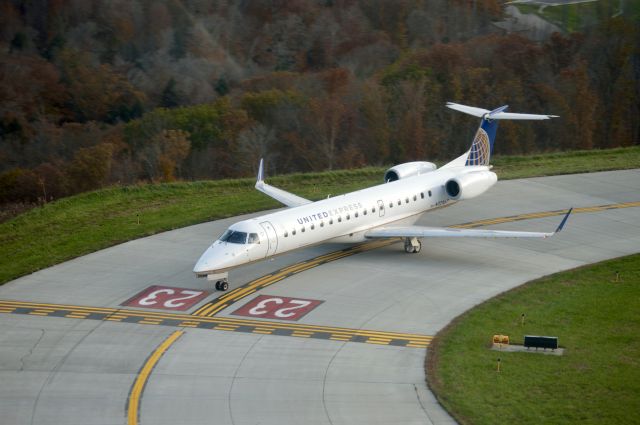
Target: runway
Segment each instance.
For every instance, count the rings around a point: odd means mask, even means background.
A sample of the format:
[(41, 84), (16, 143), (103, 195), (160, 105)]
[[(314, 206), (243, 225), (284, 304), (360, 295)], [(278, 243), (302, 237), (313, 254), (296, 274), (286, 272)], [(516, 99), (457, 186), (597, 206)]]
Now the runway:
[(454, 423), (435, 401), (425, 385), (423, 363), (431, 336), (463, 311), (503, 291), (540, 276), (589, 263), (640, 251), (640, 169), (500, 182), (484, 196), (425, 214), (419, 224), (545, 231), (553, 231), (567, 207), (577, 208), (562, 233), (548, 240), (424, 240), (422, 253), (407, 255), (395, 241), (383, 241), (359, 246), (323, 245), (244, 267), (230, 274), (231, 289), (226, 295), (212, 290), (210, 281), (195, 278), (190, 270), (201, 252), (229, 225), (242, 217), (206, 223), (122, 244), (18, 279), (0, 288), (0, 424), (251, 424)]

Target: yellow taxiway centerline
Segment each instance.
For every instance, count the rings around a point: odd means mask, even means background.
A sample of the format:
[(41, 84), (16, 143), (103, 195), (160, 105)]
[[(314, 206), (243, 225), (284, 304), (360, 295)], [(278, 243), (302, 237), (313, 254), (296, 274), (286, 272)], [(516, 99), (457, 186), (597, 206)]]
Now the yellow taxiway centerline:
[(156, 349), (147, 360), (140, 371), (134, 383), (129, 396), (127, 406), (127, 411), (128, 425), (138, 425), (140, 400), (149, 375), (161, 357), (167, 350), (185, 331), (175, 331), (161, 344)]

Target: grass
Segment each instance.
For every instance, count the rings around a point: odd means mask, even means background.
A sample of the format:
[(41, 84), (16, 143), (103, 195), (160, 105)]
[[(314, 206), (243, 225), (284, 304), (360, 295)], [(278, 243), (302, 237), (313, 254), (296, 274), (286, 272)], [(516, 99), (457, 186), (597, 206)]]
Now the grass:
[[(201, 222), (278, 207), (278, 203), (253, 189), (254, 179), (142, 185), (110, 188), (63, 199), (29, 211), (0, 224), (0, 284), (24, 275), (78, 256), (129, 240)], [(529, 156), (495, 158), (495, 170), (502, 179), (613, 169), (640, 168), (640, 147), (611, 150), (563, 153)], [(384, 168), (366, 168), (358, 170), (290, 175), (270, 178), (269, 183), (311, 199), (318, 199), (347, 192), (381, 183)]]
[[(529, 283), (496, 297), (465, 313), (438, 334), (430, 348), (426, 366), (430, 386), (446, 409), (462, 424), (525, 424), (554, 423), (607, 424), (640, 423), (640, 305), (640, 254), (552, 275)], [(563, 357), (526, 353), (499, 353), (489, 349), (492, 334), (510, 334), (512, 342), (522, 344), (524, 334), (558, 336), (560, 346), (567, 349)], [(496, 372), (497, 357), (501, 357), (501, 373)], [(527, 314), (525, 324), (521, 325), (521, 313)], [(615, 272), (620, 271), (621, 280), (616, 283)]]

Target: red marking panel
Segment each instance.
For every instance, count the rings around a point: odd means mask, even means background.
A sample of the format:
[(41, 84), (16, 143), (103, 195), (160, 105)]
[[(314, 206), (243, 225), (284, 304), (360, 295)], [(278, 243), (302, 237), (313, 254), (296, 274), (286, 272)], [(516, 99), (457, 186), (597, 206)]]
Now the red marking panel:
[(208, 292), (200, 290), (189, 289), (154, 285), (149, 287), (128, 300), (122, 304), (124, 306), (185, 311), (207, 296)]
[(231, 314), (235, 315), (262, 318), (297, 321), (324, 301), (314, 300), (293, 298), (265, 295), (260, 295)]

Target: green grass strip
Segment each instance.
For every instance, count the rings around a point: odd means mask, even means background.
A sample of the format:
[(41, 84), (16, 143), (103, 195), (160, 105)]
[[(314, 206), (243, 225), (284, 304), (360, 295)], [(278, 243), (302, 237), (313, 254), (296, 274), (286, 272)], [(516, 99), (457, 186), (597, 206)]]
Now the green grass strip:
[[(0, 225), (0, 284), (55, 264), (129, 240), (198, 223), (281, 206), (275, 201), (254, 190), (254, 179), (229, 180), (142, 185), (110, 188), (66, 198), (29, 211)], [(495, 157), (495, 170), (501, 179), (640, 167), (640, 146), (622, 149), (513, 157)], [(371, 186), (381, 183), (385, 167), (345, 171), (288, 175), (268, 179), (269, 183), (314, 200)]]
[[(440, 332), (430, 346), (426, 365), (429, 384), (442, 404), (461, 424), (623, 424), (640, 423), (640, 297), (640, 254), (559, 273), (534, 281), (498, 296), (465, 313)], [(489, 349), (493, 334), (509, 334), (512, 343), (522, 344), (524, 335), (549, 335), (558, 337), (560, 346), (566, 349), (563, 357), (538, 354), (497, 352)], [(501, 358), (501, 372), (497, 372), (497, 358)], [(523, 326), (520, 317), (524, 312), (526, 320)], [(616, 272), (620, 272), (620, 280), (616, 281)]]

